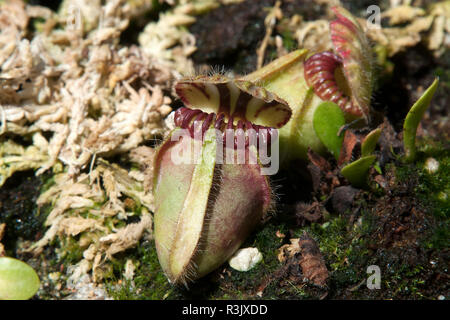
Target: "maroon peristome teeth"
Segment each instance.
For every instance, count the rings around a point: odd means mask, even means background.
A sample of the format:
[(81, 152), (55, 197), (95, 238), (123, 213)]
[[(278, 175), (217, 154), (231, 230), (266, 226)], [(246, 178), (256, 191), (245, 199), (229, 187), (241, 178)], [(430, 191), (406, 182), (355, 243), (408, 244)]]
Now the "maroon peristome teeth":
[(225, 116), (225, 114), (224, 113), (220, 113), (216, 119), (216, 121), (214, 125), (215, 129), (222, 131), (222, 126), (224, 122)]
[(226, 145), (226, 136), (225, 129), (231, 129), (235, 130), (234, 144), (235, 150), (237, 147), (237, 135), (244, 133), (245, 135), (245, 147), (248, 147), (250, 139), (250, 134), (249, 129), (255, 130), (256, 137), (256, 141), (259, 145), (259, 141), (258, 137), (260, 137), (265, 144), (269, 145), (271, 141), (271, 137), (277, 134), (276, 128), (267, 127), (253, 124), (249, 121), (239, 120), (236, 125), (233, 122), (233, 117), (232, 115), (227, 123), (225, 120), (225, 116), (222, 112), (218, 117), (215, 113), (209, 113), (209, 114), (197, 109), (190, 109), (182, 106), (181, 108), (177, 109), (174, 116), (174, 121), (176, 126), (188, 130), (192, 138), (195, 138), (195, 122), (198, 121), (202, 122), (201, 127), (201, 138), (203, 138), (207, 130), (212, 126), (216, 129), (222, 132), (222, 137), (224, 145)]
[(351, 112), (355, 110), (349, 97), (342, 92), (337, 83), (335, 77), (335, 72), (336, 68), (342, 65), (342, 58), (331, 52), (322, 52), (313, 55), (305, 61), (304, 74), (308, 85), (313, 87), (314, 91), (322, 100), (335, 102), (344, 112)]

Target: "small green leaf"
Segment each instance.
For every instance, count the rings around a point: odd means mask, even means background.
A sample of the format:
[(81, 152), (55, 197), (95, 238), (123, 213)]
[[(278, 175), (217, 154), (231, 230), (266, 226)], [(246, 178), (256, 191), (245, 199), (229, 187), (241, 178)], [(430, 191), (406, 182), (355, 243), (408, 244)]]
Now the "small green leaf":
[(416, 147), (415, 143), (417, 128), (424, 114), (427, 109), (436, 90), (439, 82), (437, 77), (431, 85), (411, 108), (406, 117), (404, 123), (403, 134), (403, 138), (405, 153), (405, 161), (414, 161), (416, 154)]
[(339, 158), (340, 150), (341, 149), (344, 137), (343, 135), (338, 135), (340, 128), (345, 125), (345, 118), (343, 113), (338, 105), (332, 102), (322, 102), (317, 108), (314, 114), (313, 122), (313, 126), (316, 133), (320, 140), (333, 155), (337, 159)]
[(361, 156), (363, 157), (371, 155), (375, 149), (377, 143), (379, 139), (381, 132), (381, 128), (377, 128), (369, 133), (365, 138), (361, 146)]
[(368, 172), (371, 166), (375, 160), (377, 156), (372, 155), (370, 156), (363, 157), (347, 165), (341, 169), (341, 173), (353, 186), (362, 188), (367, 186), (367, 178)]
[(6, 257), (0, 257), (0, 300), (25, 300), (31, 298), (38, 291), (40, 284), (40, 280), (34, 269), (27, 264), (17, 259)]

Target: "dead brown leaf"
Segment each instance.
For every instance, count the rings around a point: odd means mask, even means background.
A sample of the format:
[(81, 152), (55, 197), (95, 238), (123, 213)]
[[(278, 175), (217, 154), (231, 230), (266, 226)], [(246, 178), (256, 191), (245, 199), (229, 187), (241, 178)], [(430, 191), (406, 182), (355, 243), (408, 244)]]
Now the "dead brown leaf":
[(346, 130), (344, 136), (344, 138), (343, 142), (338, 161), (338, 166), (340, 166), (350, 161), (352, 157), (352, 152), (358, 141), (357, 136), (350, 130)]
[(326, 267), (325, 262), (318, 246), (314, 239), (313, 239), (305, 232), (300, 238), (299, 243), (301, 257), (299, 263), (302, 269), (304, 276), (309, 280), (315, 284), (319, 286), (324, 286), (328, 278), (328, 271)]

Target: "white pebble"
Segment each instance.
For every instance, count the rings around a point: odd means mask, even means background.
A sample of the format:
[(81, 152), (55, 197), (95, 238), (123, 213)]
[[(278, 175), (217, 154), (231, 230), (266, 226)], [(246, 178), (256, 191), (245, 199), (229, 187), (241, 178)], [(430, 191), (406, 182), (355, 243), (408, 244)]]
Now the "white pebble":
[(240, 249), (230, 258), (229, 263), (232, 268), (236, 270), (245, 272), (250, 270), (257, 264), (261, 261), (263, 257), (257, 248), (253, 248), (249, 247), (249, 248)]
[(425, 162), (425, 168), (428, 172), (428, 173), (432, 174), (437, 172), (439, 168), (439, 162), (435, 159), (431, 157), (429, 157)]

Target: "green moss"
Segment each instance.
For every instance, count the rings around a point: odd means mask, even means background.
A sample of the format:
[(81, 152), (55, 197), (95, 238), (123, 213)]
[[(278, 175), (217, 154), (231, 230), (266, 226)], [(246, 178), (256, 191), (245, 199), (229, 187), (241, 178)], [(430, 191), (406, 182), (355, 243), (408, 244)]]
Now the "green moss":
[[(449, 159), (450, 151), (441, 143), (427, 140), (419, 143), (417, 162), (410, 164), (387, 165), (386, 170), (395, 172), (396, 186), (390, 191), (410, 202), (419, 214), (414, 223), (409, 226), (417, 237), (417, 242), (413, 237), (410, 241), (406, 236), (403, 241), (408, 241), (400, 248), (390, 247), (383, 248), (377, 243), (373, 243), (379, 248), (374, 255), (376, 262), (382, 268), (382, 290), (370, 293), (377, 297), (400, 299), (404, 298), (411, 299), (434, 299), (440, 294), (444, 294), (445, 286), (439, 282), (431, 284), (435, 275), (445, 271), (447, 267), (445, 263), (445, 250), (450, 246), (449, 212), (450, 208), (447, 196), (449, 192)], [(425, 162), (431, 156), (439, 162), (439, 170), (433, 174), (424, 169)], [(435, 264), (430, 264), (433, 259)]]
[[(240, 272), (230, 268), (230, 284), (234, 289), (234, 299), (242, 299), (244, 297), (241, 291), (249, 291), (253, 290), (256, 284), (261, 283), (262, 280), (268, 277), (281, 266), (281, 265), (277, 258), (278, 249), (282, 244), (282, 240), (275, 235), (278, 230), (282, 233), (287, 231), (285, 225), (272, 224), (270, 223), (265, 226), (251, 237), (242, 247), (256, 247), (263, 254), (263, 261), (254, 268), (246, 272)], [(264, 293), (270, 297), (272, 293), (269, 286), (269, 289)], [(220, 296), (220, 291), (219, 293), (215, 296)]]
[[(162, 271), (158, 260), (155, 246), (153, 241), (143, 241), (136, 249), (127, 251), (126, 253), (119, 256), (113, 263), (114, 272), (115, 276), (110, 279), (107, 283), (108, 292), (114, 299), (125, 300), (149, 300), (172, 299), (177, 297), (173, 295), (174, 289), (168, 282)], [(132, 259), (137, 266), (134, 277), (132, 282), (123, 279), (124, 266), (125, 259)], [(121, 284), (117, 283), (121, 280)]]
[(389, 289), (390, 293), (390, 297), (397, 298), (406, 297), (409, 299), (421, 299), (427, 297), (422, 293), (424, 288), (425, 282), (424, 277), (424, 273), (425, 268), (422, 266), (413, 266), (403, 263), (399, 266), (392, 266), (393, 272), (387, 277), (383, 281), (382, 287)]
[(286, 49), (289, 52), (294, 50), (297, 49), (297, 42), (294, 37), (292, 33), (289, 31), (284, 31), (280, 33), (283, 41), (283, 45)]
[[(372, 227), (372, 219), (369, 213), (363, 213), (361, 223), (352, 228), (349, 224), (348, 219), (344, 216), (333, 217), (330, 221), (321, 225), (316, 223), (307, 228), (309, 233), (317, 242), (323, 255), (330, 273), (330, 281), (333, 286), (345, 287), (356, 284), (366, 277), (365, 271), (369, 256), (369, 252), (367, 248), (367, 241), (365, 236), (368, 235)], [(303, 233), (303, 230), (298, 231)]]
[[(412, 165), (399, 166), (396, 171), (397, 177), (401, 183), (413, 177), (417, 177), (417, 186), (414, 188), (415, 196), (426, 210), (427, 214), (431, 215), (434, 219), (430, 220), (432, 227), (431, 231), (428, 236), (423, 239), (422, 243), (427, 248), (444, 249), (450, 247), (450, 230), (449, 226), (450, 208), (450, 150), (445, 148), (442, 144), (431, 141), (423, 141), (421, 145), (418, 161)], [(439, 163), (439, 168), (437, 172), (433, 173), (427, 172), (424, 168), (425, 161), (430, 157), (435, 158)]]
[(444, 249), (448, 249), (449, 247), (450, 231), (450, 226), (448, 221), (443, 221), (445, 222), (441, 222), (438, 226), (436, 226), (430, 238), (425, 241), (424, 241), (423, 245), (428, 248)]
[(83, 253), (84, 249), (80, 247), (78, 239), (80, 237), (64, 237), (66, 238), (62, 238), (58, 241), (60, 242), (58, 246), (56, 247), (60, 247), (60, 255), (61, 261), (63, 261), (68, 265), (70, 265), (78, 263), (83, 257)]
[(45, 192), (50, 189), (54, 184), (55, 186), (55, 175), (45, 174), (43, 175), (40, 176), (40, 177), (42, 184), (40, 191), (41, 194)]

